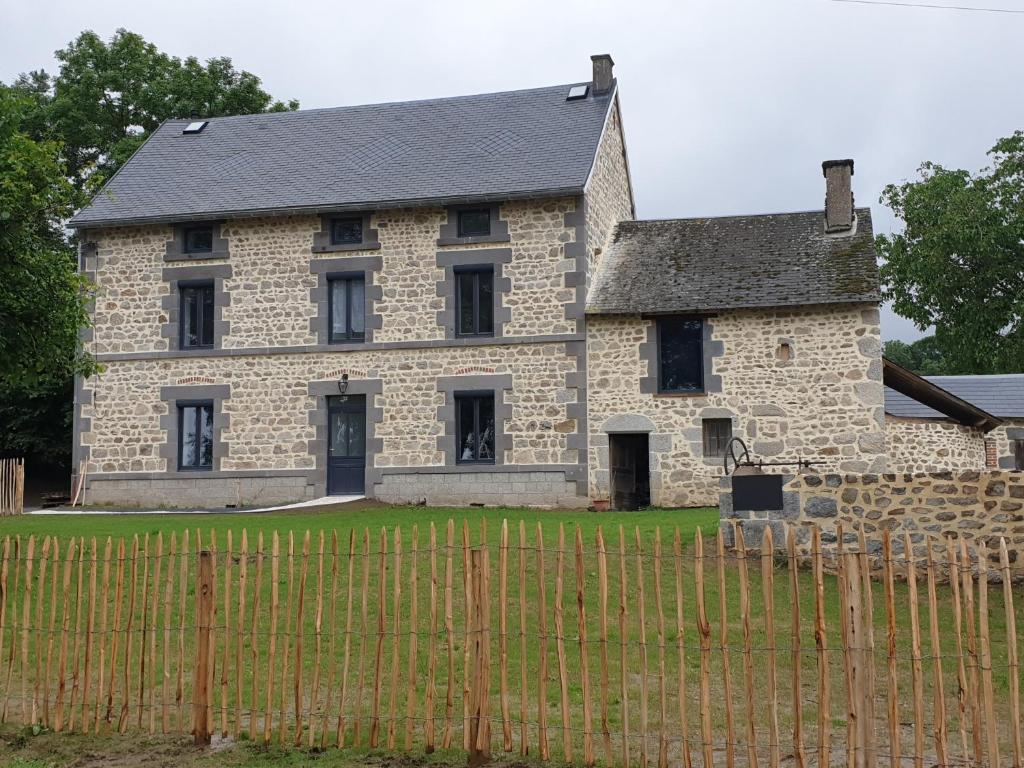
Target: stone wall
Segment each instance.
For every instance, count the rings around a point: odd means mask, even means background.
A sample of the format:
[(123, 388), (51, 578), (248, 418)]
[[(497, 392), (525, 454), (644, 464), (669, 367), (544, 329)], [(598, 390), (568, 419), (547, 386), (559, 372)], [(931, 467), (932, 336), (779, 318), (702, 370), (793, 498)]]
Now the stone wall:
[(995, 441), (996, 449), (996, 459), (998, 467), (1005, 470), (1013, 470), (1015, 466), (1015, 458), (1012, 441), (1017, 440), (1024, 440), (1024, 418), (1020, 419), (1005, 419), (1003, 424), (985, 436)]
[(855, 546), (862, 525), (872, 554), (880, 553), (882, 530), (890, 530), (896, 554), (904, 553), (903, 533), (910, 533), (915, 558), (923, 559), (928, 538), (941, 547), (943, 537), (962, 538), (979, 548), (994, 566), (998, 562), (1000, 537), (1007, 539), (1014, 576), (1024, 576), (1024, 474), (999, 471), (965, 471), (903, 474), (805, 474), (786, 476), (784, 487), (785, 509), (777, 513), (736, 512), (733, 508), (729, 479), (722, 481), (722, 530), (730, 538), (734, 520), (743, 528), (745, 540), (759, 546), (765, 526), (771, 525), (776, 543), (784, 541), (784, 522), (798, 525), (796, 540), (803, 555), (810, 555), (810, 523), (821, 527), (823, 544), (828, 554), (835, 553), (838, 526), (842, 525), (844, 542)]
[[(608, 433), (637, 431), (649, 433), (652, 504), (668, 506), (716, 505), (723, 460), (703, 457), (702, 418), (731, 418), (734, 436), (743, 437), (756, 457), (768, 460), (806, 458), (825, 462), (825, 471), (863, 472), (884, 470), (886, 466), (879, 312), (872, 304), (723, 312), (706, 320), (711, 328), (704, 347), (713, 346), (707, 375), (720, 378), (720, 386), (699, 396), (677, 396), (643, 393), (640, 380), (655, 375), (654, 363), (640, 351), (649, 338), (654, 320), (635, 316), (588, 316), (588, 415), (590, 439), (590, 493), (593, 498), (609, 497)], [(777, 353), (782, 342), (790, 345), (791, 355), (785, 359)]]
[(897, 417), (887, 414), (885, 420), (889, 459), (888, 470), (896, 473), (935, 472), (985, 469), (985, 434), (978, 428), (964, 426), (950, 420)]

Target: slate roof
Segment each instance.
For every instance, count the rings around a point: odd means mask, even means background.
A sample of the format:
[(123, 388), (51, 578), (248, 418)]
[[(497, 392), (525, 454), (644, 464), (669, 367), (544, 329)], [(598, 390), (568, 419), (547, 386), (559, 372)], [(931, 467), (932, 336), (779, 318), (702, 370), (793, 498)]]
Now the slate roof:
[(824, 211), (649, 221), (626, 221), (619, 223), (588, 297), (587, 312), (598, 314), (675, 313), (744, 308), (879, 301), (880, 293), (870, 213), (868, 208), (857, 208), (857, 227), (852, 235), (825, 235)]
[[(992, 375), (937, 376), (923, 377), (927, 380), (999, 418), (1024, 418), (1024, 373), (1018, 374)], [(885, 391), (885, 411), (895, 416), (923, 418), (943, 418), (942, 414), (887, 387)]]
[(117, 224), (219, 218), (234, 215), (452, 203), (581, 193), (591, 169), (605, 120), (615, 92), (566, 102), (570, 84), (536, 89), (432, 100), (214, 118), (199, 135), (182, 135), (182, 130), (191, 120), (167, 120), (70, 224), (79, 228)]

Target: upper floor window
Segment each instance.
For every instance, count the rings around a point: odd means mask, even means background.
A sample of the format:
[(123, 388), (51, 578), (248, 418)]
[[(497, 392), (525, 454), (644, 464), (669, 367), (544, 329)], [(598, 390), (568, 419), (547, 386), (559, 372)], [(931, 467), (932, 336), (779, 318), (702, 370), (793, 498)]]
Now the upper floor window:
[(181, 329), (180, 348), (185, 349), (195, 349), (212, 348), (214, 344), (214, 285), (212, 281), (179, 284)]
[(365, 337), (365, 282), (363, 276), (353, 276), (329, 279), (329, 294), (330, 300), (329, 315), (329, 342), (363, 341)]
[(456, 463), (495, 463), (495, 401), (493, 392), (467, 392), (454, 394), (456, 416), (457, 450)]
[(658, 391), (664, 393), (699, 393), (704, 391), (703, 374), (703, 320), (680, 317), (663, 317), (658, 319)]
[(178, 403), (179, 428), (178, 433), (179, 470), (212, 470), (214, 433), (213, 424), (213, 401), (192, 402)]
[(186, 228), (184, 234), (184, 253), (189, 254), (194, 254), (211, 253), (213, 249), (213, 226), (197, 226)]
[(732, 437), (732, 421), (728, 418), (720, 419), (704, 419), (702, 423), (703, 431), (703, 453), (705, 457), (713, 458), (725, 456), (727, 446)]
[(345, 217), (332, 219), (331, 224), (331, 245), (353, 245), (363, 243), (363, 217)]
[(458, 238), (489, 236), (491, 232), (491, 208), (473, 208), (471, 209), (463, 209), (458, 211)]
[(461, 268), (455, 272), (456, 288), (456, 334), (460, 336), (492, 336), (494, 332), (494, 274), (493, 267), (479, 267)]

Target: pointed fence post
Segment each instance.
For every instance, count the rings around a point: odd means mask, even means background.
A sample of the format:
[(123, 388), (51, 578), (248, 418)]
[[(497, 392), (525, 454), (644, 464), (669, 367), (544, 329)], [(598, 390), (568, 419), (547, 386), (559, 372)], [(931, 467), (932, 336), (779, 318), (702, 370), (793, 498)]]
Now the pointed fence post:
[(204, 550), (199, 553), (199, 577), (196, 625), (197, 629), (196, 660), (193, 693), (194, 739), (195, 746), (209, 745), (211, 741), (208, 704), (209, 696), (209, 667), (210, 645), (209, 641), (213, 615), (213, 564), (211, 552)]

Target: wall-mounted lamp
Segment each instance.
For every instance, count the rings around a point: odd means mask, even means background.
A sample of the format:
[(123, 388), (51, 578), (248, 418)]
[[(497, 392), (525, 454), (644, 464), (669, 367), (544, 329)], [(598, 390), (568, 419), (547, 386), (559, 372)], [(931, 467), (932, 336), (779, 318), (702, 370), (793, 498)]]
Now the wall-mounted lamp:
[(349, 381), (349, 377), (347, 373), (343, 373), (337, 384), (338, 390), (342, 401), (348, 400), (346, 394), (347, 392)]

